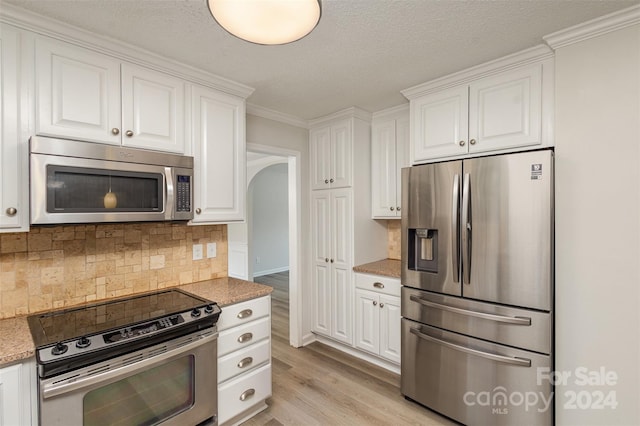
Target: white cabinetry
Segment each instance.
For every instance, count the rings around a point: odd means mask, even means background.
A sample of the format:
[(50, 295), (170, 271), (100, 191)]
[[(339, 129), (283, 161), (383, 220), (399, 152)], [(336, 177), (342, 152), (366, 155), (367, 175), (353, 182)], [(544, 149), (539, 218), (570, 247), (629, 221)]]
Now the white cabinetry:
[(21, 363), (0, 368), (0, 426), (25, 426), (38, 424), (37, 420), (36, 393), (37, 392), (35, 364), (35, 358)]
[(185, 116), (184, 81), (169, 75), (123, 62), (115, 58), (61, 41), (41, 37), (36, 40), (36, 133), (41, 135), (103, 143), (120, 144), (126, 146), (180, 153), (185, 152)]
[(553, 119), (553, 60), (551, 51), (546, 47), (541, 46), (403, 91), (410, 101), (411, 127), (411, 160), (412, 164), (448, 158), (553, 145), (552, 123)]
[(366, 274), (356, 273), (355, 278), (356, 283), (355, 312), (355, 347), (379, 356), (395, 364), (400, 364), (400, 353), (401, 349), (400, 334), (401, 321), (400, 298), (400, 280), (391, 278), (375, 276)]
[(2, 24), (0, 28), (0, 232), (28, 231), (29, 224), (28, 213), (28, 146), (21, 136), (20, 126), (21, 112), (20, 92), (22, 85), (20, 59), (20, 48), (21, 34), (12, 27)]
[(245, 103), (244, 99), (198, 86), (192, 86), (192, 130), (194, 161), (194, 175), (195, 185), (194, 204), (195, 212), (193, 222), (200, 223), (243, 221), (245, 217), (246, 177)]
[[(311, 171), (312, 188), (321, 188), (311, 192), (313, 295), (313, 308), (312, 331), (318, 335), (349, 346), (353, 345), (353, 302), (354, 288), (352, 278), (354, 264), (366, 263), (386, 257), (387, 236), (386, 226), (371, 219), (370, 208), (371, 202), (370, 115), (355, 108), (351, 108), (328, 117), (312, 121), (310, 133)], [(339, 165), (333, 169), (345, 171), (331, 176), (345, 177), (338, 182), (350, 182), (348, 187), (335, 188), (336, 177), (332, 183), (329, 178), (318, 171), (325, 167), (327, 158), (331, 158), (330, 163)], [(327, 152), (326, 146), (330, 146), (330, 156)], [(345, 149), (334, 149), (336, 145)], [(328, 183), (324, 184), (324, 178), (328, 178)], [(357, 152), (357, 157), (351, 154)]]
[(238, 424), (266, 408), (265, 400), (272, 395), (271, 360), (271, 297), (267, 296), (223, 307), (217, 326), (219, 332), (218, 343), (218, 425)]
[(372, 192), (372, 218), (377, 219), (386, 219), (401, 218), (401, 168), (410, 166), (409, 159), (409, 109), (407, 104), (374, 114), (372, 122), (371, 180)]
[(315, 294), (314, 329), (337, 340), (348, 344), (352, 343), (351, 309), (352, 305), (351, 288), (352, 248), (352, 209), (351, 192), (348, 188), (329, 191), (317, 191), (312, 194), (312, 221), (314, 225), (312, 229)]
[(311, 149), (312, 189), (321, 189), (347, 187), (352, 186), (352, 157), (353, 153), (352, 132), (352, 120), (342, 120), (327, 126), (315, 128), (310, 131)]

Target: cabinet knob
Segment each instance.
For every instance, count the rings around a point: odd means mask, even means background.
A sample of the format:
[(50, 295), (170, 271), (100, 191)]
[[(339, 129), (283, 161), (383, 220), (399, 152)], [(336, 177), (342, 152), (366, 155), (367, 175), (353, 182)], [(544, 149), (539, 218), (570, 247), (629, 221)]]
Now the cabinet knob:
[(201, 210), (200, 208), (196, 208), (195, 213), (197, 214), (201, 214)]
[(400, 206), (397, 206), (396, 209), (398, 211), (402, 210), (401, 209)]
[(377, 305), (377, 301), (374, 301), (372, 302), (375, 307)]
[(132, 137), (133, 135), (133, 131), (129, 130), (128, 129), (125, 133), (127, 137)]
[(327, 180), (326, 178), (324, 181), (325, 184), (328, 184), (329, 182), (328, 178)]
[(332, 177), (330, 180), (330, 183), (333, 183), (334, 181), (334, 180)]
[(381, 302), (379, 306), (381, 308), (385, 307), (384, 306), (384, 303)]
[(334, 259), (330, 259), (330, 263), (334, 263)]
[(17, 213), (17, 209), (13, 207), (10, 207), (6, 209), (6, 214), (11, 217), (15, 216)]
[(118, 135), (120, 132), (121, 131), (117, 128), (112, 128), (111, 133), (114, 135)]
[(325, 262), (329, 262), (329, 259), (327, 258), (325, 258)]
[(475, 145), (476, 144), (476, 140), (474, 139), (472, 139), (468, 142), (472, 145)]
[(460, 140), (462, 141), (459, 141), (459, 144), (461, 147), (465, 145), (465, 141), (464, 140)]
[(394, 211), (394, 207), (390, 207), (390, 211)]

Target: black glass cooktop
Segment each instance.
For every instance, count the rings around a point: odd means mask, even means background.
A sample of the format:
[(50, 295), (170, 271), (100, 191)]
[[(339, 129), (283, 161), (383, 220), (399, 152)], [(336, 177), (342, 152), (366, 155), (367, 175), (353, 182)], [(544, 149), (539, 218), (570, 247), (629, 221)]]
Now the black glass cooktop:
[(91, 335), (133, 325), (142, 322), (157, 318), (207, 306), (213, 302), (207, 300), (177, 289), (169, 289), (162, 291), (138, 295), (106, 302), (85, 305), (78, 307), (29, 316), (28, 321), (36, 348), (59, 342), (75, 339), (81, 336)]

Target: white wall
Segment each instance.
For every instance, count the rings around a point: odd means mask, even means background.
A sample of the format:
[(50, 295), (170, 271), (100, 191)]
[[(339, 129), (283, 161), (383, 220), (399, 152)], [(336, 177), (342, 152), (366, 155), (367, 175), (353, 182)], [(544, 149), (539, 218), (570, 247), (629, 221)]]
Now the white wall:
[(268, 167), (259, 172), (252, 181), (249, 188), (248, 197), (252, 199), (251, 247), (254, 277), (287, 270), (289, 269), (288, 232), (289, 223), (288, 214), (288, 164), (277, 164)]
[[(566, 386), (556, 386), (556, 419), (558, 425), (640, 425), (640, 174), (640, 25), (627, 28), (559, 48), (556, 55), (556, 371), (570, 373)], [(583, 398), (582, 402), (599, 397), (596, 391), (613, 392), (618, 404), (615, 409), (605, 405), (604, 409), (569, 409), (572, 395)], [(576, 369), (583, 367), (590, 372), (604, 370), (618, 376), (613, 385), (581, 385)]]
[(309, 297), (311, 293), (311, 286), (309, 261), (310, 257), (310, 241), (304, 237), (310, 235), (310, 218), (309, 201), (310, 197), (309, 190), (310, 186), (309, 179), (309, 166), (308, 129), (291, 125), (247, 113), (246, 120), (247, 142), (251, 144), (267, 145), (288, 150), (300, 152), (300, 199), (301, 205), (300, 256), (302, 260), (301, 269), (299, 273), (298, 292), (302, 292), (303, 298), (300, 310), (303, 314), (300, 325), (302, 337), (311, 335), (311, 301)]

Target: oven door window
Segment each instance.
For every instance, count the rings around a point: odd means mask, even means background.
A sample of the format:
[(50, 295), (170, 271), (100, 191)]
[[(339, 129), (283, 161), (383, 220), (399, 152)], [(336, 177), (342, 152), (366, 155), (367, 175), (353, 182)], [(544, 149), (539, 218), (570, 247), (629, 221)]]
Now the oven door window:
[(47, 212), (52, 213), (119, 212), (163, 212), (164, 176), (160, 173), (109, 170), (101, 169), (47, 165)]
[(90, 391), (84, 396), (83, 405), (83, 425), (152, 425), (157, 424), (186, 410), (193, 406), (195, 398), (195, 381), (194, 370), (195, 360), (193, 355), (188, 355), (128, 377), (118, 381)]

